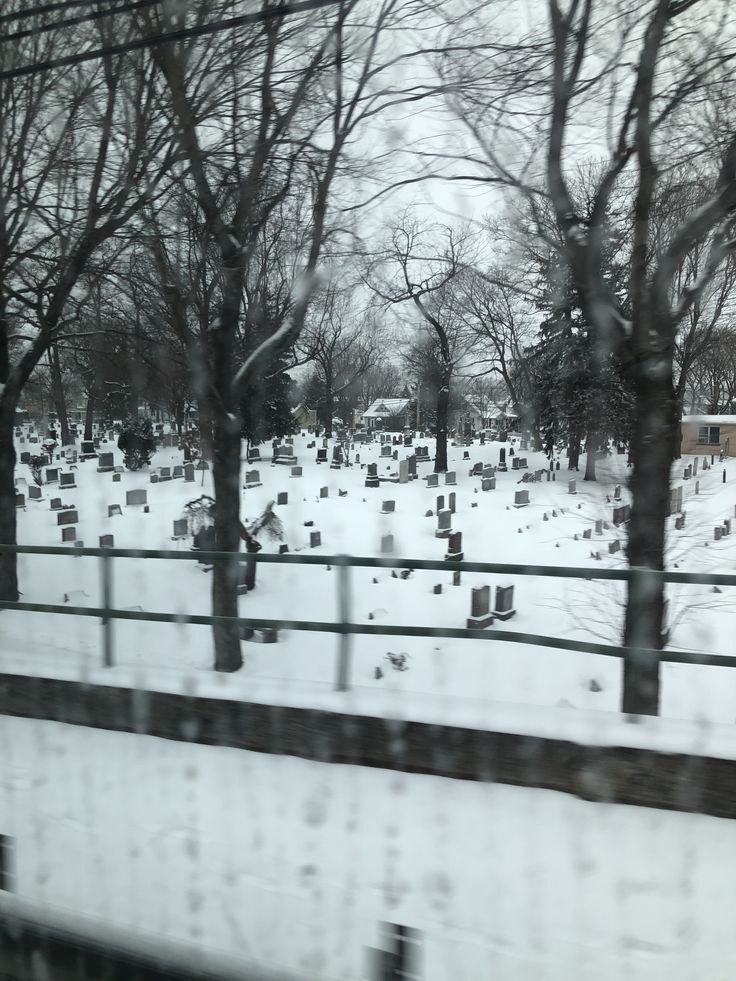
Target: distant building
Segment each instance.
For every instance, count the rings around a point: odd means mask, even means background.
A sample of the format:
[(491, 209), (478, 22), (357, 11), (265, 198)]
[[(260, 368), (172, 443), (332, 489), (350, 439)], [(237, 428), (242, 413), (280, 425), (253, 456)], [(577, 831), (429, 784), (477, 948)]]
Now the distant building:
[(488, 402), (482, 406), (471, 396), (465, 396), (465, 405), (456, 411), (454, 419), (454, 429), (458, 432), (463, 434), (487, 429), (506, 430), (515, 428), (518, 417), (507, 404), (502, 406), (492, 402)]
[(681, 453), (685, 455), (719, 455), (722, 451), (725, 457), (730, 455), (731, 439), (736, 450), (736, 415), (731, 414), (725, 415), (698, 415), (682, 416), (682, 434)]
[(362, 414), (362, 420), (367, 429), (380, 429), (392, 431), (397, 431), (412, 427), (415, 421), (416, 401), (411, 398), (376, 399)]

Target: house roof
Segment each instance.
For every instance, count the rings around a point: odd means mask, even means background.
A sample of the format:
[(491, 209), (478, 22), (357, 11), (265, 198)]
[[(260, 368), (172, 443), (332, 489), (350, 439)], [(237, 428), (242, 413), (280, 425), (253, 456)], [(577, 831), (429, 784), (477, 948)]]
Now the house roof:
[(683, 424), (690, 423), (700, 425), (736, 425), (736, 415), (732, 414), (723, 414), (721, 415), (687, 415), (682, 417)]
[(407, 409), (411, 403), (411, 399), (380, 399), (373, 402), (363, 413), (363, 418), (382, 418), (394, 416), (399, 414)]

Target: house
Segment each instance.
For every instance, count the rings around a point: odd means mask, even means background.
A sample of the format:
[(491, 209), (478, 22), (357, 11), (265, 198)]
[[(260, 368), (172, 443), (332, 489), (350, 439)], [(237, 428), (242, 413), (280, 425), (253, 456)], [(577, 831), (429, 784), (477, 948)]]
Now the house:
[(394, 431), (402, 430), (413, 426), (416, 407), (416, 401), (411, 398), (376, 399), (362, 414), (362, 420), (368, 430), (379, 429)]
[(715, 455), (723, 452), (724, 456), (730, 456), (731, 440), (736, 451), (736, 415), (697, 415), (683, 416), (681, 430), (682, 434), (681, 451), (682, 455)]
[(481, 405), (471, 396), (466, 396), (462, 407), (455, 413), (453, 424), (456, 432), (467, 434), (485, 429), (507, 430), (515, 428), (517, 417), (507, 404), (500, 406), (493, 402), (485, 400), (485, 404)]
[(291, 412), (295, 427), (298, 429), (304, 429), (317, 426), (317, 414), (315, 409), (310, 409), (302, 402), (292, 409)]

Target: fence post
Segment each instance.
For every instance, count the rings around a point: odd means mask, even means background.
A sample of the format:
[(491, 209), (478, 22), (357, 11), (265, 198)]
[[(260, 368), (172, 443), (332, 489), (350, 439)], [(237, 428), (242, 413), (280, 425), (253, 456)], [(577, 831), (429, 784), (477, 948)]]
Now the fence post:
[[(110, 555), (102, 554), (101, 561), (102, 606), (107, 614), (112, 608), (112, 559)], [(113, 648), (113, 620), (108, 616), (104, 614), (102, 618), (103, 638), (103, 666), (112, 667), (114, 663)]]
[[(337, 563), (337, 591), (338, 613), (339, 620), (343, 627), (351, 620), (351, 601), (350, 568), (347, 556), (339, 556)], [(347, 691), (349, 687), (350, 659), (352, 636), (344, 630), (338, 636), (338, 658), (336, 690), (341, 691)]]

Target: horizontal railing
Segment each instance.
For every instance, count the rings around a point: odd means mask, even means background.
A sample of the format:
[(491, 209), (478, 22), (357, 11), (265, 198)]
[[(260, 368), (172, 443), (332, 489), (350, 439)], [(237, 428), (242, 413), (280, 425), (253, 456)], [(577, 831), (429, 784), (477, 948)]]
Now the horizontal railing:
[[(103, 665), (113, 666), (113, 621), (118, 620), (141, 621), (199, 625), (232, 624), (251, 629), (284, 629), (338, 634), (339, 639), (336, 689), (345, 691), (349, 686), (350, 636), (355, 635), (374, 635), (502, 641), (619, 658), (641, 658), (661, 662), (736, 667), (736, 656), (720, 655), (691, 651), (653, 650), (549, 636), (541, 634), (489, 628), (482, 629), (353, 622), (349, 570), (354, 567), (449, 571), (495, 575), (630, 582), (637, 577), (676, 584), (736, 586), (736, 575), (719, 573), (691, 573), (631, 568), (614, 569), (445, 560), (412, 559), (383, 556), (318, 555), (227, 552), (196, 550), (166, 550), (49, 546), (0, 545), (0, 553), (97, 557), (101, 560), (101, 606), (91, 607), (0, 600), (0, 608), (58, 615), (99, 618), (103, 627)], [(337, 569), (338, 620), (325, 621), (255, 617), (235, 617), (116, 609), (113, 604), (112, 561), (126, 558), (182, 561), (228, 562), (315, 566), (331, 565)]]

